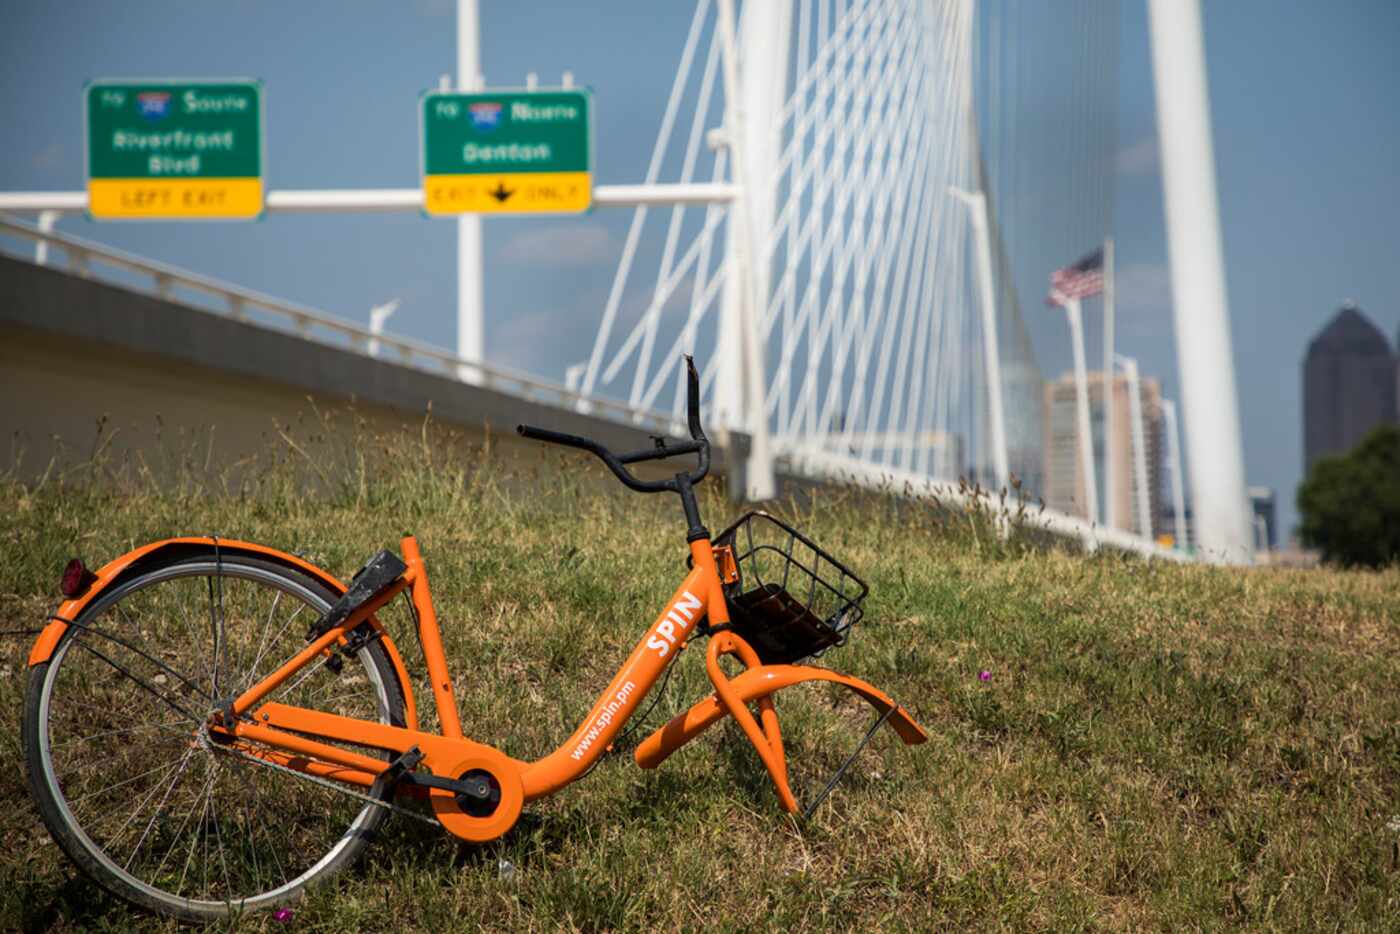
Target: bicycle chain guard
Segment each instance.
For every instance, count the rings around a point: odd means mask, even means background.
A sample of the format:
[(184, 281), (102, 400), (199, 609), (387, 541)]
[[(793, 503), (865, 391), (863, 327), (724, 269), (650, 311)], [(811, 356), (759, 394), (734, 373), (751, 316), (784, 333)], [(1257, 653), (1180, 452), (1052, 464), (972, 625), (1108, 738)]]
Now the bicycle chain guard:
[(444, 767), (429, 755), (428, 763), (436, 776), (451, 779), (453, 784), (464, 781), (484, 781), (482, 773), (494, 780), (499, 789), (499, 799), (488, 813), (476, 815), (469, 812), (477, 808), (451, 788), (429, 786), (428, 798), (435, 815), (447, 831), (465, 840), (480, 843), (497, 839), (509, 831), (519, 819), (524, 803), (523, 788), (519, 772), (508, 765), (503, 755), (485, 752), (465, 756)]

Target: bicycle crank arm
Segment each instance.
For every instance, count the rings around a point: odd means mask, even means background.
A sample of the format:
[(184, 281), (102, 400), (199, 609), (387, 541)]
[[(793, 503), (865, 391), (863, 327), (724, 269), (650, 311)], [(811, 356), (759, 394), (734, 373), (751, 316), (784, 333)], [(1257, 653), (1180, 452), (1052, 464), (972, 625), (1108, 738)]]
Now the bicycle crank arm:
[(465, 796), (479, 802), (490, 802), (493, 796), (490, 782), (484, 778), (474, 777), (467, 780), (455, 780), (438, 777), (429, 773), (407, 772), (401, 776), (400, 781), (406, 784), (448, 791), (460, 796)]

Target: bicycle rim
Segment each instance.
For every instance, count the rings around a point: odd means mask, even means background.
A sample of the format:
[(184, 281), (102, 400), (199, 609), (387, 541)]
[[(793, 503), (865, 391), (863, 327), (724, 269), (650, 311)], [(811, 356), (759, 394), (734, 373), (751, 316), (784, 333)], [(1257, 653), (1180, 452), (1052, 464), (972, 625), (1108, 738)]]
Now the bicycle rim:
[[(107, 888), (150, 908), (188, 918), (217, 918), (235, 911), (277, 907), (292, 900), (305, 886), (354, 860), (385, 816), (382, 808), (229, 754), (199, 737), (198, 729), (219, 699), (232, 696), (274, 669), (305, 644), (305, 628), (329, 605), (331, 594), (298, 573), (255, 559), (227, 556), (180, 561), (149, 572), (98, 599), (70, 630), (40, 677), (32, 717), (31, 774), (46, 822), (65, 851)], [(371, 643), (345, 659), (339, 673), (320, 661), (308, 666), (273, 693), (272, 699), (349, 716), (402, 724), (402, 694), (381, 647)]]

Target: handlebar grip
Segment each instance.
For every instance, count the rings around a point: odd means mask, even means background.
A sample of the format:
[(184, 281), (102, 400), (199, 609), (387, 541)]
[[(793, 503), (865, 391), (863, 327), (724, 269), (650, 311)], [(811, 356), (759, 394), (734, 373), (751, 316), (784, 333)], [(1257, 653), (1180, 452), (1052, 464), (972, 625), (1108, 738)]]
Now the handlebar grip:
[(526, 438), (578, 448), (594, 452), (598, 447), (596, 443), (587, 438), (522, 424), (517, 426), (518, 434)]
[[(679, 481), (687, 477), (691, 484), (699, 483), (708, 473), (710, 461), (710, 445), (704, 433), (700, 418), (700, 394), (699, 377), (692, 357), (686, 354), (687, 378), (688, 428), (694, 442), (668, 448), (662, 443), (657, 448), (617, 455), (596, 441), (583, 437), (521, 424), (517, 424), (517, 433), (525, 438), (581, 449), (598, 456), (625, 485), (639, 492), (680, 491)], [(643, 481), (632, 475), (626, 468), (625, 464), (658, 459), (695, 452), (698, 456), (697, 468), (687, 475), (679, 475), (673, 480)]]
[(583, 437), (524, 425), (517, 425), (517, 432), (523, 437), (577, 448), (590, 452), (602, 459), (608, 468), (629, 488), (642, 492), (657, 492), (674, 488), (670, 481), (643, 481), (633, 476), (615, 454), (597, 442)]

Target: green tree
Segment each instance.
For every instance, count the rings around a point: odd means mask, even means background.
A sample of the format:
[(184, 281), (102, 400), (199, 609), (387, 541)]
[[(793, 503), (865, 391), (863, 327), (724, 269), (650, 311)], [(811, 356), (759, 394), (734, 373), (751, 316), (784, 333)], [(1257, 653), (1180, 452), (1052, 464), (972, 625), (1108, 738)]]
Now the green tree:
[(1319, 548), (1325, 561), (1349, 565), (1379, 566), (1400, 560), (1400, 426), (1385, 424), (1373, 430), (1348, 455), (1318, 459), (1297, 492), (1297, 504), (1303, 519), (1300, 531), (1303, 544)]

